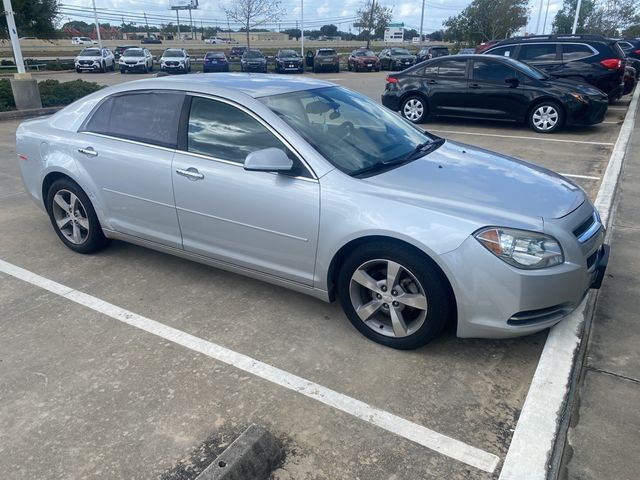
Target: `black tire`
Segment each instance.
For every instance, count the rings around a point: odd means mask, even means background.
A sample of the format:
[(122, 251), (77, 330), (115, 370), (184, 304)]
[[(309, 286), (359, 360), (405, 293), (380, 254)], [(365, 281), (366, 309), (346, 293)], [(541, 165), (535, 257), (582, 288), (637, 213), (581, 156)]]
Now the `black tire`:
[(313, 73), (317, 74), (318, 72), (318, 70), (315, 65), (313, 68)]
[[(60, 239), (67, 247), (76, 252), (86, 254), (97, 252), (106, 246), (108, 240), (104, 235), (95, 211), (88, 197), (78, 184), (68, 178), (62, 178), (53, 182), (47, 193), (46, 200), (47, 211), (54, 230)], [(57, 224), (55, 215), (63, 209), (53, 200), (58, 192), (65, 196), (65, 192), (71, 192), (78, 198), (80, 205), (75, 212), (88, 222), (88, 231), (83, 241), (79, 243), (75, 243), (68, 239)]]
[[(352, 62), (348, 62), (347, 69), (348, 67), (348, 71), (353, 71), (353, 67), (351, 63)], [(357, 72), (357, 69), (356, 70)]]
[(145, 74), (149, 72), (148, 66), (147, 66), (145, 62), (143, 69), (143, 73)]
[[(371, 340), (386, 346), (398, 349), (413, 349), (423, 346), (439, 334), (447, 323), (454, 304), (449, 285), (443, 273), (431, 259), (410, 247), (395, 243), (382, 241), (370, 243), (360, 247), (350, 254), (342, 264), (337, 281), (337, 291), (343, 310), (354, 327)], [(363, 304), (379, 300), (372, 300), (374, 293), (356, 282), (352, 282), (352, 276), (358, 270), (368, 264), (372, 264), (374, 269), (379, 265), (384, 265), (386, 261), (395, 262), (403, 267), (398, 278), (403, 278), (399, 283), (380, 293), (389, 297), (387, 307), (380, 307), (370, 318), (370, 324), (365, 323), (356, 312), (355, 301)], [(401, 299), (403, 294), (418, 293), (426, 300), (426, 309), (409, 307), (396, 301), (390, 302), (394, 298)], [(390, 315), (390, 308), (396, 308), (404, 318), (406, 328), (405, 335), (396, 335)], [(385, 269), (381, 269), (381, 279), (385, 279)], [(391, 288), (399, 296), (388, 295)], [(382, 297), (378, 302), (384, 302), (386, 297)]]
[(153, 63), (152, 63), (149, 69), (150, 72), (153, 72), (154, 68), (154, 67)]
[(404, 99), (401, 105), (400, 110), (402, 116), (413, 123), (417, 124), (425, 122), (427, 120), (429, 113), (428, 105), (424, 99), (424, 98), (418, 95), (411, 95)]
[(126, 73), (126, 69), (125, 68), (121, 68), (120, 71), (121, 74), (125, 74)]
[(101, 73), (105, 73), (106, 71), (106, 63), (103, 61), (101, 65), (101, 69), (100, 71)]
[(375, 72), (379, 72), (380, 71), (380, 67), (376, 67), (375, 70)]
[(335, 72), (338, 73), (340, 72), (340, 65), (338, 64), (335, 69)]
[(113, 73), (115, 70), (115, 61), (113, 61), (111, 65), (110, 71), (111, 70)]
[(79, 68), (77, 68), (75, 69), (78, 74), (82, 73), (82, 70)]
[[(543, 100), (532, 107), (529, 112), (528, 117), (529, 126), (538, 133), (553, 133), (559, 131), (564, 125), (565, 117), (564, 109), (556, 102), (548, 100)], [(536, 116), (545, 114), (545, 110), (550, 122), (555, 121), (553, 126), (544, 127), (544, 123), (540, 123), (541, 121)]]

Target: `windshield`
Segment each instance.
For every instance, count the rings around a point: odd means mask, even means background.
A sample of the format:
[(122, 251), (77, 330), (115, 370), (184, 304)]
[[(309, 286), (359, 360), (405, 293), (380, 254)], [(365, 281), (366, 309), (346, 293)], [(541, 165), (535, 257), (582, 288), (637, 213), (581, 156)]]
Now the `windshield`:
[(319, 56), (329, 56), (334, 55), (336, 54), (335, 50), (319, 50), (317, 54)]
[(100, 50), (95, 48), (86, 48), (88, 49), (83, 49), (80, 54), (80, 56), (100, 56), (101, 54)]
[(184, 53), (180, 50), (166, 50), (163, 55), (163, 57), (168, 58), (184, 57)]
[(225, 55), (222, 53), (212, 52), (210, 52), (206, 54), (206, 58), (225, 58)]
[(433, 140), (432, 136), (412, 125), (397, 115), (364, 96), (340, 87), (325, 87), (317, 89), (300, 91), (264, 97), (259, 99), (300, 134), (313, 147), (338, 169), (350, 175), (356, 175), (359, 171), (374, 166), (394, 163), (406, 157), (415, 151), (417, 147)]
[(132, 57), (142, 57), (145, 55), (144, 54), (143, 50), (139, 49), (128, 49), (124, 52), (123, 56)]
[(375, 56), (375, 53), (373, 51), (369, 50), (357, 50), (356, 52), (355, 50), (354, 56), (361, 57), (371, 57)]
[(263, 54), (261, 52), (257, 51), (246, 51), (243, 55), (247, 58), (263, 58)]
[(392, 48), (391, 50), (391, 54), (396, 55), (411, 55), (409, 51), (403, 48)]
[(293, 50), (281, 50), (279, 54), (280, 57), (297, 57), (299, 56), (298, 52), (297, 52)]
[(528, 76), (537, 80), (544, 80), (550, 78), (547, 74), (537, 68), (523, 62), (514, 62), (515, 66), (521, 71)]

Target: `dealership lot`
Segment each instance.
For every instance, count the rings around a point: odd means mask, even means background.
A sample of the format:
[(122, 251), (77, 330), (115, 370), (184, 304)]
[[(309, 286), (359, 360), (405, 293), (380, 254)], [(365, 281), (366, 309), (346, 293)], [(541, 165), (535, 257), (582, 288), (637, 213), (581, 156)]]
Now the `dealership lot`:
[[(338, 307), (276, 287), (119, 242), (98, 255), (80, 256), (71, 252), (58, 241), (46, 217), (25, 197), (19, 177), (13, 136), (18, 122), (0, 123), (0, 222), (5, 240), (0, 247), (0, 259), (130, 312), (185, 332), (203, 342), (235, 351), (388, 413), (410, 422), (414, 430), (424, 427), (462, 443), (437, 453), (408, 439), (407, 430), (394, 433), (380, 428), (373, 418), (359, 417), (317, 401), (313, 394), (297, 393), (198, 351), (192, 341), (178, 345), (155, 327), (142, 330), (109, 314), (116, 310), (88, 306), (1, 273), (0, 364), (3, 385), (0, 391), (0, 468), (16, 472), (14, 478), (121, 478), (149, 478), (163, 474), (212, 434), (222, 446), (250, 422), (263, 424), (287, 443), (287, 459), (275, 478), (493, 478), (500, 469), (470, 467), (468, 446), (480, 450), (481, 458), (504, 458), (545, 339), (546, 333), (510, 341), (458, 340), (450, 331), (423, 349), (410, 352), (393, 351), (367, 341), (350, 326)], [(593, 127), (573, 128), (550, 136), (537, 135), (524, 126), (483, 122), (436, 120), (423, 126), (439, 135), (513, 155), (569, 175), (594, 199), (628, 103), (627, 98), (611, 108), (604, 123)], [(386, 73), (345, 73), (317, 75), (379, 99)], [(82, 78), (108, 84), (131, 79), (135, 76), (96, 74)], [(51, 77), (64, 81), (64, 74)]]

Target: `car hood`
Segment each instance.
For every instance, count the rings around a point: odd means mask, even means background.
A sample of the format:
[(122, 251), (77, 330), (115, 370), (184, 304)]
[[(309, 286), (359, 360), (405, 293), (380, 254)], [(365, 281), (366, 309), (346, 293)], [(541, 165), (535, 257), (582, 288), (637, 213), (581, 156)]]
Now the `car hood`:
[(249, 62), (259, 62), (266, 63), (266, 58), (256, 57), (252, 57), (248, 58), (243, 58), (242, 61)]
[(372, 62), (374, 61), (378, 61), (378, 57), (374, 56), (370, 56), (362, 57), (364, 56), (361, 56), (357, 57), (353, 57), (354, 59), (359, 60)]
[(447, 140), (440, 148), (419, 159), (397, 168), (362, 180), (381, 188), (377, 194), (388, 195), (397, 200), (423, 204), (427, 207), (452, 212), (465, 212), (488, 219), (520, 219), (524, 220), (564, 217), (585, 202), (585, 193), (572, 182), (554, 172), (526, 162), (482, 149)]
[(161, 57), (160, 61), (185, 61), (186, 59), (186, 57)]
[(302, 58), (300, 57), (278, 57), (278, 60), (283, 61), (302, 61)]
[(392, 54), (391, 57), (393, 57), (395, 59), (403, 59), (401, 60), (407, 59), (411, 60), (415, 59), (415, 56), (413, 55), (408, 55)]
[(93, 60), (91, 61), (101, 60), (102, 57), (100, 56), (78, 56), (77, 55), (76, 60)]
[(588, 95), (607, 96), (602, 91), (586, 82), (579, 80), (574, 80), (555, 78), (548, 79), (541, 82), (564, 92), (574, 92)]
[(146, 57), (142, 56), (143, 57), (137, 56), (129, 56), (121, 55), (120, 58), (120, 60), (145, 60)]

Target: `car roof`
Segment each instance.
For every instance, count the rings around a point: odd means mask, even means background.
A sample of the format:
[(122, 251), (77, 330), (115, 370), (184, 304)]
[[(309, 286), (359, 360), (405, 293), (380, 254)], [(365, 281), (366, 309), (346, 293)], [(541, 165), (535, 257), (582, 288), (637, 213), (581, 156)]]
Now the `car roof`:
[(490, 47), (494, 47), (515, 43), (520, 44), (526, 43), (547, 42), (597, 42), (610, 44), (615, 42), (615, 40), (600, 35), (590, 34), (564, 34), (558, 35), (553, 34), (549, 35), (535, 35), (520, 37), (514, 37), (500, 41)]
[(164, 89), (169, 88), (215, 95), (229, 96), (230, 92), (239, 92), (255, 98), (297, 91), (336, 86), (329, 82), (308, 77), (294, 77), (284, 78), (280, 75), (268, 74), (222, 73), (213, 76), (206, 75), (172, 76), (153, 78), (124, 83), (107, 89), (111, 93), (142, 89)]

